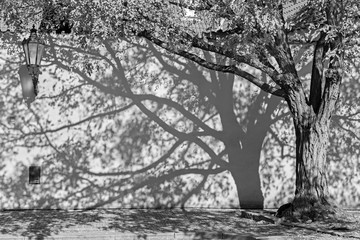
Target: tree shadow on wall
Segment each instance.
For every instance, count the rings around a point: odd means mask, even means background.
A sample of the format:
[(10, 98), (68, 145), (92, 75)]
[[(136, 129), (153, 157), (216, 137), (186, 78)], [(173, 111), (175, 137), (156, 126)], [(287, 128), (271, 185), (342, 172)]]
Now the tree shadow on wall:
[[(207, 71), (190, 62), (170, 55), (144, 42), (118, 44), (114, 41), (99, 41), (95, 39), (85, 45), (78, 39), (60, 39), (51, 39), (52, 44), (45, 61), (51, 66), (43, 71), (47, 79), (40, 79), (40, 86), (48, 85), (28, 110), (15, 99), (8, 97), (3, 116), (17, 116), (16, 120), (2, 125), (4, 151), (1, 156), (1, 176), (2, 208), (54, 208), (77, 209), (106, 207), (158, 208), (215, 207), (230, 208), (245, 207), (263, 207), (263, 199), (259, 176), (259, 162), (263, 141), (271, 126), (280, 127), (273, 123), (287, 113), (273, 114), (280, 100), (254, 91), (247, 83), (228, 75)], [(42, 169), (41, 185), (31, 185), (27, 184), (29, 163), (41, 165)], [(18, 85), (9, 85), (8, 89), (18, 91)], [(11, 70), (7, 75), (9, 79), (16, 79)], [(9, 70), (14, 65), (8, 64), (1, 71)], [(29, 149), (28, 158), (20, 153)], [(221, 61), (205, 53), (205, 57)], [(19, 60), (14, 57), (16, 65)]]
[[(88, 48), (75, 47), (80, 41), (74, 38), (72, 44), (61, 38), (49, 40), (52, 44), (45, 60), (50, 67), (43, 72), (47, 79), (40, 79), (40, 86), (48, 85), (29, 109), (25, 107), (13, 108), (19, 102), (9, 98), (8, 115), (21, 116), (23, 121), (8, 122), (6, 143), (27, 142), (19, 148), (30, 150), (30, 162), (42, 166), (41, 185), (33, 186), (27, 184), (28, 165), (19, 154), (11, 153), (9, 144), (9, 160), (16, 163), (16, 174), (10, 178), (6, 172), (10, 164), (6, 160), (3, 164), (4, 208), (92, 208), (105, 206), (167, 208), (192, 206), (207, 207), (239, 207), (239, 200), (241, 207), (262, 207), (263, 201), (260, 185), (258, 167), (261, 146), (271, 114), (279, 101), (262, 93), (257, 96), (251, 97), (254, 92), (247, 83), (228, 75), (207, 71), (190, 62), (167, 54), (143, 42), (119, 46), (110, 41), (87, 43)], [(233, 150), (227, 139), (235, 137), (235, 142), (241, 143), (242, 147), (237, 147), (238, 154), (230, 160), (228, 152)], [(235, 121), (235, 135), (224, 129), (224, 123), (232, 127)], [(96, 51), (96, 44), (101, 45), (102, 49)], [(10, 204), (8, 199), (17, 199)], [(119, 57), (121, 51), (128, 52)], [(16, 129), (12, 127), (16, 124), (20, 125)]]

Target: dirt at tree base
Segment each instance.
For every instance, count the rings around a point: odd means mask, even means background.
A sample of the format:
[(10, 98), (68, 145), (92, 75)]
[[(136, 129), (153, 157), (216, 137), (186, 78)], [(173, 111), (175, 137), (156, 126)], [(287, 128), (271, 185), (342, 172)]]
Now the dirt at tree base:
[(276, 217), (285, 219), (291, 222), (301, 222), (305, 223), (331, 221), (342, 222), (346, 223), (354, 221), (349, 214), (339, 207), (330, 199), (323, 196), (318, 198), (316, 195), (306, 194), (299, 195), (295, 196), (294, 200), (292, 202), (282, 205), (277, 211), (275, 215)]
[(328, 201), (324, 202), (318, 202), (310, 204), (310, 202), (304, 203), (305, 202), (294, 201), (294, 202), (285, 204), (281, 206), (278, 210), (275, 215), (278, 219), (276, 222), (283, 225), (290, 226), (294, 226), (312, 229), (316, 231), (325, 232), (332, 231), (341, 232), (349, 232), (360, 229), (360, 223), (359, 219), (352, 214), (333, 204)]

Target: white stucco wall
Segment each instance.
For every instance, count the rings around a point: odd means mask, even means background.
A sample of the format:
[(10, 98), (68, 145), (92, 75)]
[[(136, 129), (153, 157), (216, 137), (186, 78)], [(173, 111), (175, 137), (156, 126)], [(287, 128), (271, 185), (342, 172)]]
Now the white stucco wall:
[[(161, 208), (182, 207), (235, 208), (239, 207), (237, 187), (231, 174), (226, 170), (220, 173), (214, 173), (213, 167), (209, 162), (201, 163), (207, 157), (205, 153), (192, 145), (183, 142), (165, 159), (160, 159), (177, 140), (173, 139), (164, 141), (171, 136), (152, 123), (135, 106), (113, 115), (97, 117), (92, 120), (43, 135), (34, 135), (15, 142), (0, 141), (5, 150), (0, 154), (0, 209), (62, 208), (67, 209), (96, 207), (113, 208)], [(4, 58), (1, 63), (1, 76), (6, 86), (13, 84), (12, 96), (4, 95), (6, 91), (2, 89), (0, 134), (4, 134), (11, 128), (15, 138), (21, 129), (26, 133), (37, 132), (41, 130), (34, 113), (38, 114), (43, 129), (57, 129), (70, 123), (75, 123), (83, 119), (126, 106), (127, 101), (118, 97), (111, 97), (110, 93), (102, 92), (92, 86), (86, 86), (57, 100), (50, 97), (83, 82), (81, 78), (68, 71), (55, 70), (54, 65), (45, 67), (40, 78), (40, 94), (29, 110), (20, 100), (21, 90), (16, 77), (16, 66), (11, 72), (6, 69), (18, 65), (10, 61), (13, 57), (3, 53)], [(236, 80), (234, 95), (238, 98), (236, 109), (240, 125), (249, 132), (249, 121), (262, 121), (260, 117), (267, 116), (271, 120), (284, 113), (284, 117), (269, 125), (265, 138), (256, 139), (259, 135), (251, 134), (242, 138), (242, 145), (246, 146), (247, 140), (256, 142), (263, 148), (251, 144), (245, 152), (255, 153), (254, 164), (260, 164), (259, 168), (265, 207), (278, 207), (293, 197), (294, 169), (293, 146), (294, 138), (289, 117), (281, 107), (265, 114), (268, 104), (279, 104), (280, 101), (265, 95), (243, 80)], [(339, 204), (348, 207), (358, 207), (360, 179), (358, 170), (359, 162), (359, 150), (347, 151), (346, 144), (350, 143), (358, 147), (359, 141), (346, 135), (342, 134), (343, 141), (336, 141), (340, 129), (334, 129), (331, 147), (338, 150), (329, 152), (329, 173), (330, 193)], [(139, 80), (146, 91), (153, 92), (158, 96), (164, 96), (171, 83), (165, 86), (162, 81), (174, 82), (179, 81), (186, 87), (189, 81), (195, 81), (202, 76), (206, 79), (211, 78), (213, 73), (203, 69), (190, 69), (194, 67), (184, 60), (177, 60), (182, 73), (195, 72), (188, 80), (183, 76), (179, 77), (171, 68), (143, 57), (143, 62), (135, 74), (127, 76), (129, 81), (135, 84)], [(110, 69), (105, 70), (101, 68), (98, 72), (94, 70), (91, 78), (106, 85), (113, 80), (121, 82)], [(41, 184), (31, 185), (28, 181), (28, 168), (31, 164), (41, 166)], [(151, 81), (151, 77), (142, 79), (136, 75), (142, 71), (149, 71), (159, 75), (158, 88)], [(356, 81), (358, 72), (356, 68), (345, 81), (344, 86), (360, 87)], [(168, 124), (177, 120), (180, 115), (167, 111), (160, 114)], [(218, 153), (222, 150), (221, 144), (210, 138), (202, 137), (203, 141), (207, 143)], [(187, 132), (187, 121), (180, 121), (175, 128)], [(215, 129), (221, 130), (219, 118), (208, 124)], [(360, 106), (355, 104), (351, 110), (345, 111), (345, 115), (350, 114)], [(190, 97), (179, 103), (184, 105), (193, 103)], [(264, 99), (252, 110), (255, 100), (261, 97)], [(143, 103), (150, 109), (156, 108), (146, 101)], [(261, 126), (254, 124), (253, 128), (258, 130), (267, 124)], [(141, 53), (153, 54), (149, 49)], [(351, 91), (344, 98), (353, 96)], [(190, 166), (195, 167), (200, 170), (193, 171)], [(357, 131), (353, 124), (350, 130)], [(189, 155), (183, 152), (187, 147)], [(241, 174), (248, 174), (245, 169)]]

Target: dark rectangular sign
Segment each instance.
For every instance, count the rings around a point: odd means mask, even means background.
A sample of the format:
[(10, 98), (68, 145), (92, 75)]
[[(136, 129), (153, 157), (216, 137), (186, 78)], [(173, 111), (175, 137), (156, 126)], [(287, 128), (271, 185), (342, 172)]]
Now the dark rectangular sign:
[(30, 166), (29, 169), (29, 184), (40, 184), (40, 176), (41, 170), (39, 166)]

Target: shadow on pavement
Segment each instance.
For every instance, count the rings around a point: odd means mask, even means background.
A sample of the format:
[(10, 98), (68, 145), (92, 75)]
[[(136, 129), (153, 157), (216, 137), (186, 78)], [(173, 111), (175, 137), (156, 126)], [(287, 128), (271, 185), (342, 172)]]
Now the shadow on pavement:
[(30, 239), (43, 239), (48, 236), (57, 235), (65, 229), (80, 225), (84, 225), (101, 221), (102, 217), (95, 211), (91, 212), (65, 211), (59, 210), (26, 210), (22, 211), (4, 211), (0, 213), (0, 234), (8, 234), (27, 237)]
[(0, 212), (0, 233), (9, 235), (27, 237), (30, 239), (44, 239), (55, 236), (103, 236), (111, 234), (117, 236), (122, 234), (136, 236), (141, 239), (147, 239), (157, 234), (182, 234), (187, 237), (182, 239), (255, 239), (251, 237), (274, 236), (307, 236), (311, 235), (315, 237), (320, 234), (315, 231), (303, 228), (292, 227), (273, 224), (263, 220), (257, 221), (248, 218), (244, 218), (240, 210), (189, 210), (185, 211), (172, 209), (162, 210), (100, 209), (83, 211), (43, 210), (7, 211)]

